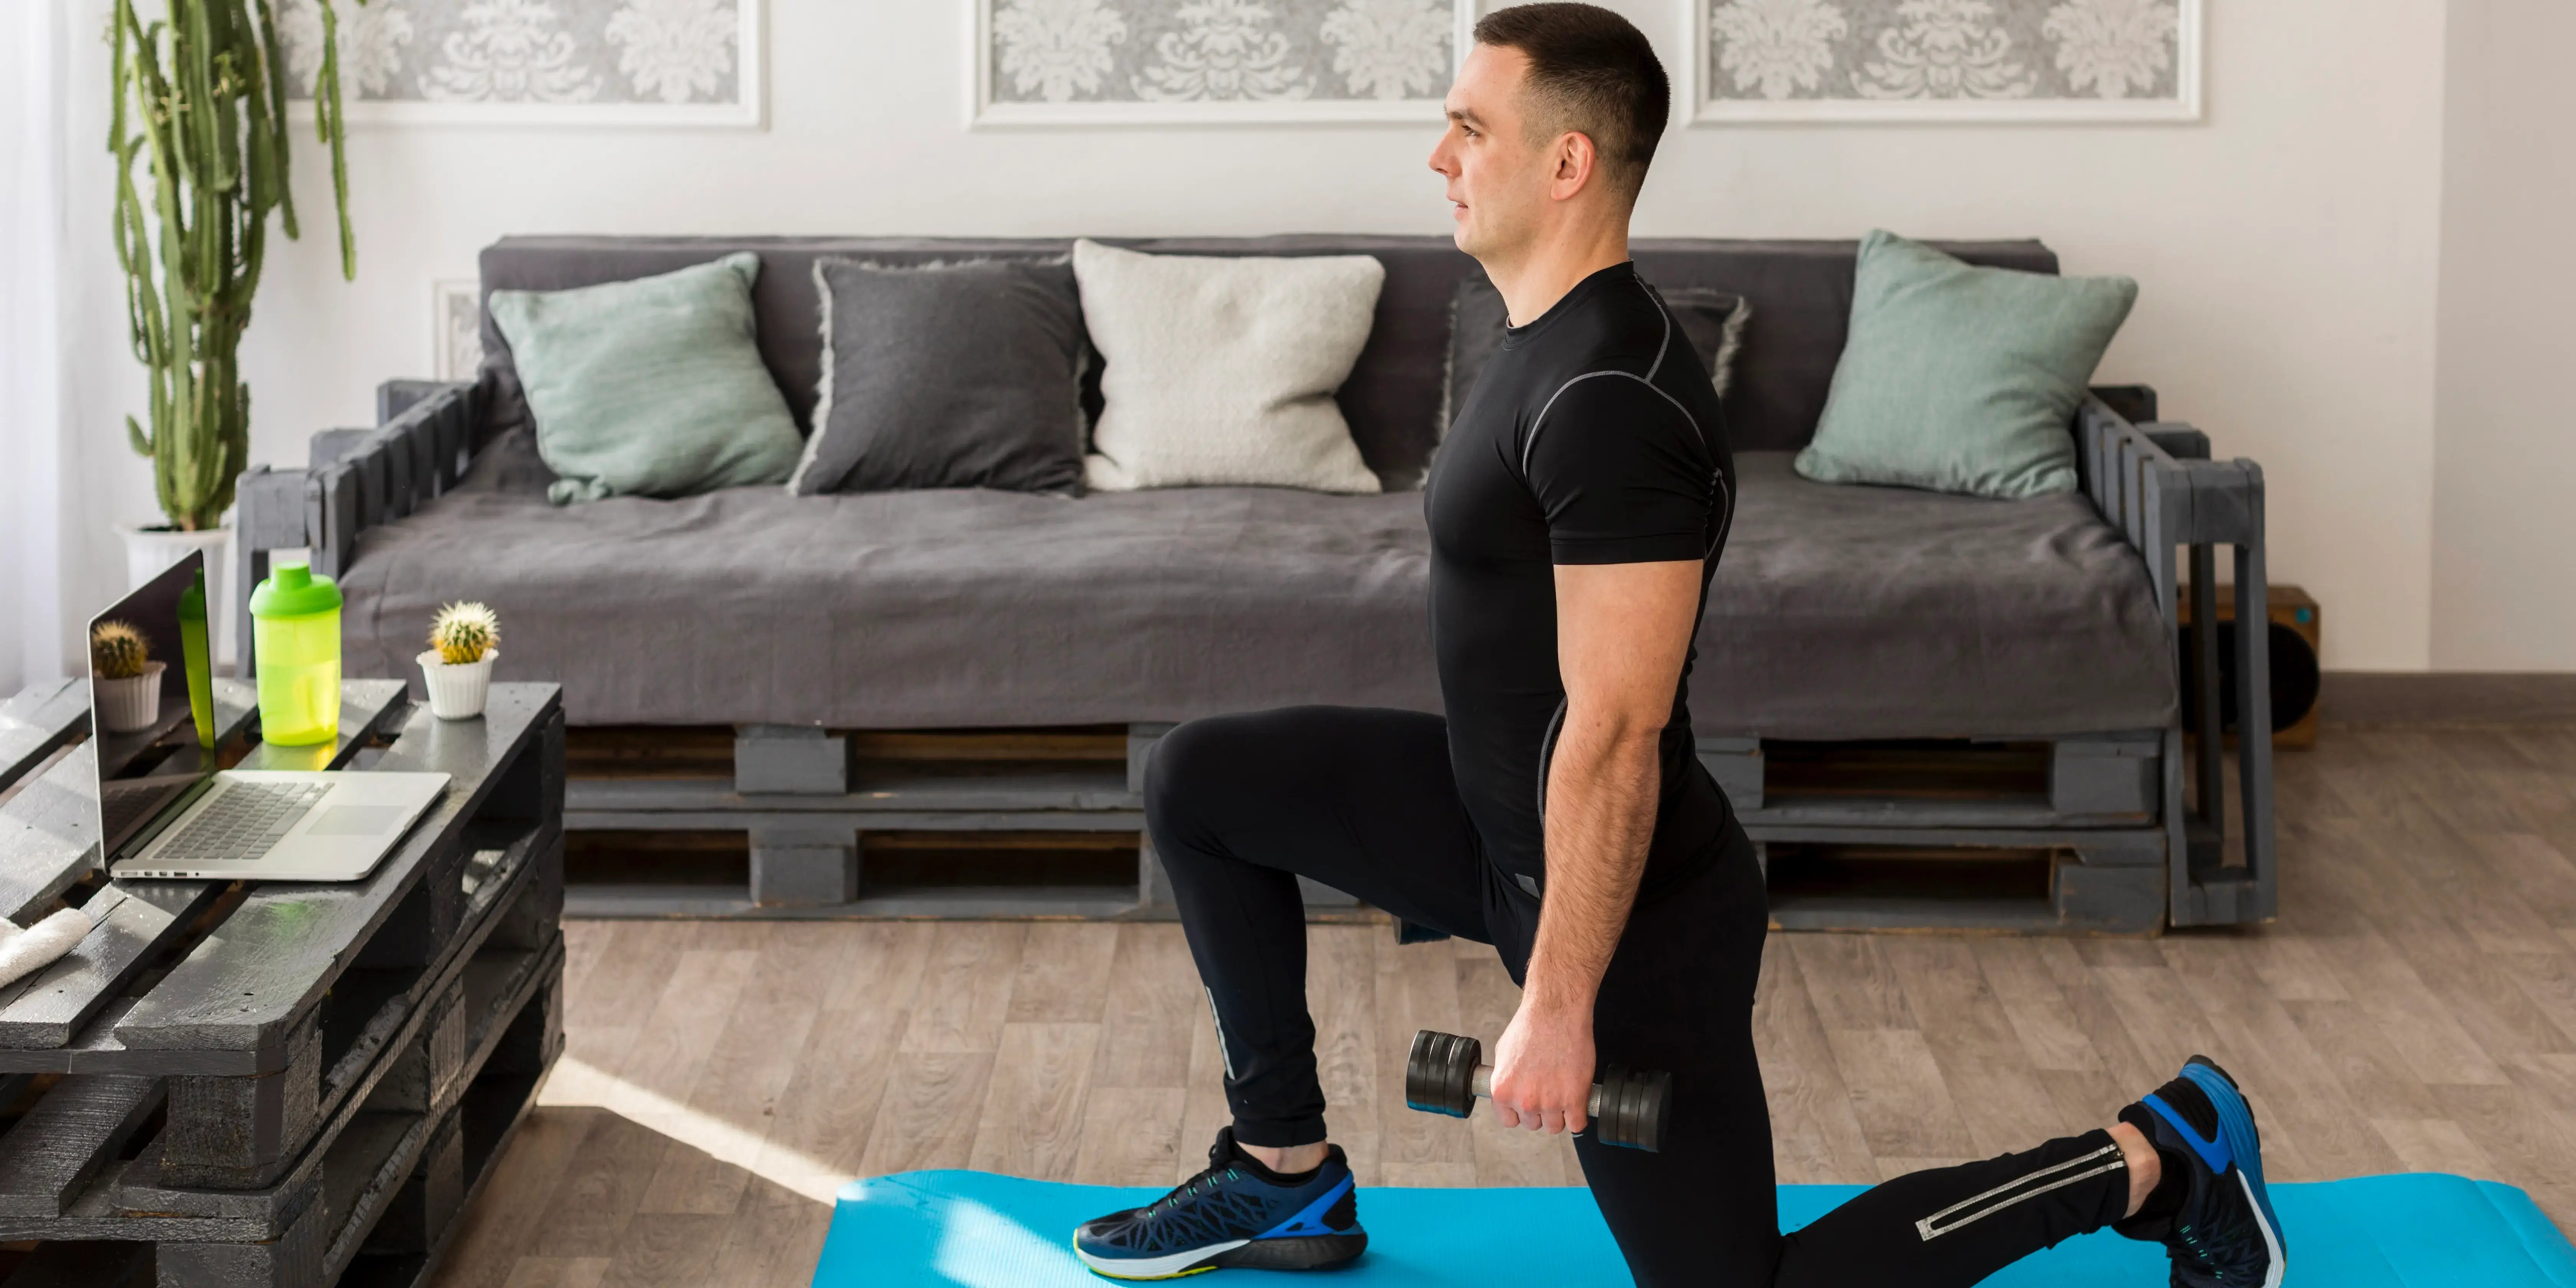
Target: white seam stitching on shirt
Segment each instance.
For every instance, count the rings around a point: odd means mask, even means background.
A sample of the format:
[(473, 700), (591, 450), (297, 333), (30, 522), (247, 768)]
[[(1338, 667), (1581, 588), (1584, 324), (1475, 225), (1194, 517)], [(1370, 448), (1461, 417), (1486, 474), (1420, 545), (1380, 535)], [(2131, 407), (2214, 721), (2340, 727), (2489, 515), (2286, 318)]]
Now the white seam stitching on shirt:
[(1720, 493), (1720, 516), (1708, 546), (1703, 552), (1703, 559), (1707, 558), (1725, 539), (1731, 528), (1733, 499), (1731, 488), (1721, 471), (1712, 477)]
[(1523, 482), (1527, 484), (1530, 455), (1544, 424), (1545, 418), (1556, 400), (1575, 383), (1599, 376), (1631, 374), (1623, 372), (1605, 370), (1582, 373), (1561, 384), (1542, 407), (1541, 412), (1534, 419), (1521, 456), (1521, 467)]
[(1643, 378), (1650, 384), (1668, 354), (1673, 325), (1672, 319), (1662, 300), (1642, 279), (1632, 274), (1632, 279), (1649, 298), (1650, 302), (1654, 304), (1663, 323), (1663, 338), (1659, 343), (1658, 354)]
[(1581, 374), (1568, 380), (1555, 391), (1534, 421), (1521, 458), (1522, 480), (1527, 481), (1530, 455), (1549, 411), (1557, 399), (1574, 384), (1593, 377), (1614, 376), (1635, 379), (1657, 394), (1684, 416), (1705, 447), (1713, 449), (1703, 429), (1687, 408), (1671, 395), (1645, 378), (1629, 372), (1614, 370), (1601, 370)]
[(1712, 448), (1703, 429), (1686, 407), (1671, 395), (1645, 378), (1635, 376), (1631, 373), (1614, 371), (1603, 374), (1623, 375), (1633, 379), (1638, 379), (1650, 389), (1662, 397), (1679, 411), (1693, 427), (1696, 435), (1701, 439), (1703, 446)]
[[(1674, 407), (1693, 428), (1705, 448), (1715, 452), (1703, 429), (1684, 405), (1647, 379), (1625, 371), (1605, 370), (1581, 374), (1568, 380), (1555, 391), (1534, 420), (1523, 450), (1521, 461), (1522, 481), (1527, 487), (1529, 479), (1529, 459), (1548, 413), (1557, 399), (1575, 383), (1598, 376), (1622, 376), (1637, 380)], [(1715, 548), (1731, 524), (1732, 493), (1725, 481), (1723, 473), (1719, 472), (1712, 476), (1723, 494), (1725, 508), (1713, 539), (1702, 558)]]

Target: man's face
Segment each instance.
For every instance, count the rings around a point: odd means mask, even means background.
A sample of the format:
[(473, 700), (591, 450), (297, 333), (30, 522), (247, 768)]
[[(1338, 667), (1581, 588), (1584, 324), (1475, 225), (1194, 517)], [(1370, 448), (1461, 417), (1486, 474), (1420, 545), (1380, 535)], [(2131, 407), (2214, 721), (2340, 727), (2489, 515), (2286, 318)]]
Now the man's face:
[(1446, 181), (1445, 197), (1453, 204), (1454, 242), (1462, 251), (1481, 260), (1498, 255), (1505, 258), (1534, 237), (1555, 175), (1554, 140), (1533, 141), (1521, 91), (1528, 68), (1528, 57), (1517, 49), (1478, 43), (1472, 49), (1445, 99), (1448, 127), (1428, 162)]

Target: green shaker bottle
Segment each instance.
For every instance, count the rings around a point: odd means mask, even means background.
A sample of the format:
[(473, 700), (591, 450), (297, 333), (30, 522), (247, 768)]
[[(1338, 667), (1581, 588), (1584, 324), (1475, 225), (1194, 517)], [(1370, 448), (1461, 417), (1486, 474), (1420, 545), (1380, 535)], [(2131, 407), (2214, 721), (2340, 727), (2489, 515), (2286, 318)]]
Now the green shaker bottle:
[(262, 740), (279, 745), (304, 745), (335, 740), (341, 703), (341, 593), (330, 578), (313, 574), (307, 565), (288, 564), (280, 567), (250, 596)]

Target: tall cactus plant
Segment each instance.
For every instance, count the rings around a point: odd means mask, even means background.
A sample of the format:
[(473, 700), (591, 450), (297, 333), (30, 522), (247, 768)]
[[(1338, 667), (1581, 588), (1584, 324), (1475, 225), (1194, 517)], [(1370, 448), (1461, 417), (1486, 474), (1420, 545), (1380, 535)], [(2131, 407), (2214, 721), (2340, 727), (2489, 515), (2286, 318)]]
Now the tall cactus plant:
[[(127, 282), (131, 343), (150, 378), (149, 433), (129, 415), (125, 423), (133, 449), (154, 461), (157, 500), (175, 527), (192, 532), (212, 528), (229, 505), (248, 456), (249, 392), (238, 376), (237, 352), (261, 272), (267, 217), (278, 210), (287, 237), (299, 236), (288, 180), (286, 81), (270, 0), (167, 0), (167, 15), (145, 24), (130, 0), (114, 0), (111, 32), (115, 96), (109, 144), (117, 163), (114, 241)], [(323, 50), (314, 89), (317, 138), (329, 146), (344, 279), (354, 279), (355, 249), (348, 211), (334, 0), (318, 0)], [(136, 176), (138, 158), (148, 164), (151, 197), (147, 205)]]

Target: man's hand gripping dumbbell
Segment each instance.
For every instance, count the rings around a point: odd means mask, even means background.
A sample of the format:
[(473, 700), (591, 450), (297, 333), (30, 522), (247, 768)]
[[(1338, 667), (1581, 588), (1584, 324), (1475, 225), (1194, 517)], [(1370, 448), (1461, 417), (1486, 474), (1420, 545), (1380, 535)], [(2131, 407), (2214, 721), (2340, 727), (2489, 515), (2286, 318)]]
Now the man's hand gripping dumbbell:
[[(1470, 1115), (1475, 1099), (1491, 1097), (1492, 1066), (1482, 1063), (1482, 1045), (1477, 1039), (1421, 1029), (1412, 1043), (1406, 1070), (1406, 1100), (1412, 1109), (1464, 1118)], [(1600, 1143), (1657, 1152), (1669, 1109), (1670, 1074), (1662, 1071), (1632, 1070), (1615, 1064), (1602, 1066), (1585, 1110)]]

